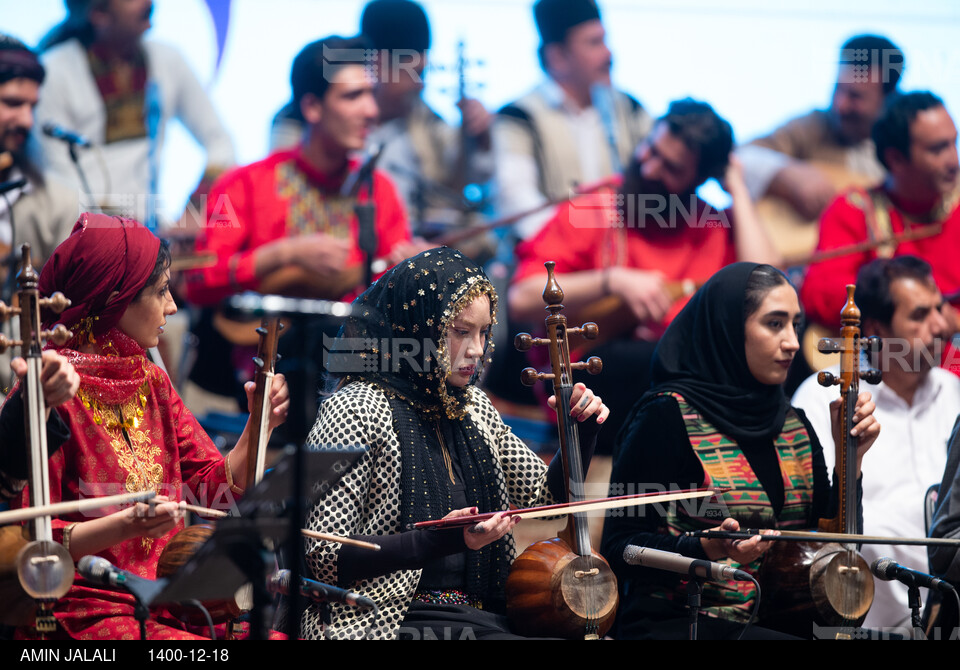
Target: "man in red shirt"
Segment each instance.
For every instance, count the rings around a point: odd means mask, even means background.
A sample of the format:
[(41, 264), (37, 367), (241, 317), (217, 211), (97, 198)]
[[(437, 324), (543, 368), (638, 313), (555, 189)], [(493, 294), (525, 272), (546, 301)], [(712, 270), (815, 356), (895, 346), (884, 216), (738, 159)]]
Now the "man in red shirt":
[[(609, 191), (579, 197), (559, 208), (555, 217), (533, 238), (517, 246), (518, 265), (508, 299), (512, 319), (537, 322), (544, 317), (542, 294), (546, 276), (543, 262), (556, 261), (557, 278), (564, 291), (565, 314), (571, 325), (608, 316), (601, 324), (601, 338), (608, 341), (595, 350), (604, 360), (604, 372), (590, 384), (611, 408), (611, 419), (616, 415), (610, 402), (620, 405), (620, 420), (648, 385), (650, 360), (657, 339), (695, 289), (723, 266), (738, 260), (778, 264), (778, 257), (754, 213), (739, 164), (729, 158), (734, 141), (730, 126), (706, 103), (687, 99), (674, 102), (637, 149), (618, 192)], [(697, 197), (696, 189), (710, 178), (722, 179), (734, 202), (730, 210), (718, 210)], [(601, 442), (614, 440), (617, 426), (602, 432)]]
[[(215, 253), (216, 265), (191, 273), (186, 292), (191, 303), (209, 307), (232, 294), (248, 290), (324, 299), (350, 299), (363, 287), (365, 254), (361, 253), (355, 204), (374, 202), (375, 257), (390, 265), (421, 250), (411, 245), (407, 218), (391, 180), (374, 170), (370, 186), (362, 186), (355, 195), (345, 184), (361, 166), (350, 155), (362, 150), (378, 116), (372, 73), (365, 65), (365, 41), (331, 36), (306, 46), (294, 61), (291, 78), (294, 96), (308, 125), (302, 142), (296, 149), (274, 153), (262, 161), (230, 171), (218, 180), (209, 194), (206, 224), (197, 243), (197, 253)], [(303, 439), (316, 414), (316, 394), (324, 333), (335, 333), (338, 324), (303, 319), (293, 322), (297, 330), (281, 340), (282, 365), (294, 395), (287, 429), (290, 439)], [(254, 333), (251, 327), (225, 329), (223, 321), (216, 321), (218, 333), (211, 328), (212, 316), (205, 312), (195, 330), (199, 343), (191, 380), (212, 393), (241, 397), (239, 379), (248, 379), (253, 370), (244, 370), (253, 352), (224, 345), (223, 334), (236, 344), (238, 335)]]
[[(882, 184), (867, 191), (855, 189), (837, 198), (824, 212), (817, 251), (838, 250), (848, 246), (908, 234), (913, 240), (888, 242), (873, 249), (846, 254), (810, 265), (803, 283), (801, 296), (809, 321), (837, 328), (844, 297), (844, 285), (854, 283), (858, 269), (874, 258), (907, 255), (918, 256), (931, 264), (933, 276), (941, 292), (952, 295), (960, 286), (960, 265), (957, 261), (957, 251), (960, 247), (960, 208), (958, 204), (958, 172), (957, 129), (941, 100), (930, 92), (914, 92), (894, 97), (872, 130), (878, 157), (890, 174)], [(953, 333), (957, 330), (956, 314), (947, 306), (946, 317)]]
[[(198, 242), (197, 252), (214, 252), (217, 264), (194, 274), (187, 289), (190, 301), (207, 306), (239, 291), (264, 289), (265, 279), (271, 292), (314, 293), (309, 297), (343, 298), (353, 294), (362, 275), (359, 271), (363, 256), (357, 244), (357, 224), (353, 195), (340, 195), (344, 182), (358, 166), (349, 156), (362, 149), (377, 120), (378, 111), (374, 96), (374, 80), (362, 61), (364, 41), (332, 37), (309, 44), (296, 58), (291, 77), (294, 94), (309, 128), (298, 148), (272, 154), (264, 160), (226, 173), (214, 186), (208, 199), (207, 224)], [(377, 257), (398, 260), (407, 256), (410, 234), (406, 216), (392, 182), (380, 172), (374, 172), (372, 196), (376, 211)], [(364, 188), (358, 196), (362, 202), (372, 197)], [(293, 278), (285, 287), (283, 277)]]

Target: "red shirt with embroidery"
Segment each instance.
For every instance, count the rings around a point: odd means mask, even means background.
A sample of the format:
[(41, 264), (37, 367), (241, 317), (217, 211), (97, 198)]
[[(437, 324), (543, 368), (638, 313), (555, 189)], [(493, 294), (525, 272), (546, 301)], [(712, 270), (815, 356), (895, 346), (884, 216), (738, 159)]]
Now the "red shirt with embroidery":
[[(303, 157), (299, 149), (275, 153), (259, 162), (227, 172), (214, 185), (208, 197), (207, 225), (197, 243), (197, 253), (213, 252), (217, 259), (216, 265), (191, 273), (188, 284), (188, 298), (196, 304), (210, 305), (238, 292), (258, 289), (262, 280), (255, 275), (254, 253), (259, 247), (283, 238), (320, 233), (351, 240), (354, 245), (346, 261), (346, 267), (359, 267), (364, 256), (356, 245), (358, 224), (353, 208), (355, 200), (338, 195), (346, 174), (332, 178), (313, 168)], [(383, 173), (375, 170), (373, 181), (378, 258), (387, 256), (396, 244), (412, 239), (407, 218), (393, 184)], [(366, 201), (368, 197), (361, 189), (360, 202)], [(358, 166), (351, 162), (351, 170)]]
[[(855, 283), (857, 273), (862, 266), (878, 257), (877, 250), (851, 254), (810, 265), (801, 288), (801, 297), (807, 317), (812, 321), (835, 328), (839, 328), (840, 313), (846, 300), (845, 285)], [(942, 232), (923, 239), (900, 243), (893, 252), (894, 256), (915, 255), (930, 263), (935, 281), (944, 294), (951, 293), (960, 288), (960, 262), (957, 257), (960, 247), (960, 206), (954, 205), (949, 213), (942, 221)], [(817, 251), (824, 251), (867, 241), (872, 238), (868, 230), (867, 215), (873, 208), (871, 194), (884, 195), (879, 188), (870, 191), (852, 190), (838, 197), (823, 213), (820, 225), (820, 235)], [(905, 230), (904, 213), (889, 201), (888, 197), (883, 199), (893, 234), (902, 234)], [(910, 223), (912, 229), (933, 224)], [(880, 238), (887, 234), (880, 231)]]
[[(700, 284), (724, 266), (737, 260), (732, 231), (732, 214), (728, 211), (715, 209), (698, 198), (691, 202), (680, 202), (684, 207), (670, 207), (674, 214), (649, 214), (631, 225), (637, 218), (627, 211), (627, 226), (621, 225), (613, 200), (618, 195), (612, 191), (602, 191), (595, 194), (581, 196), (559, 207), (555, 215), (537, 235), (516, 247), (517, 267), (513, 281), (518, 282), (532, 276), (542, 276), (546, 282), (545, 261), (555, 261), (558, 281), (562, 287), (564, 274), (616, 266), (662, 272), (667, 281), (691, 280)], [(688, 295), (676, 301), (661, 324), (653, 324), (658, 335), (690, 299)]]

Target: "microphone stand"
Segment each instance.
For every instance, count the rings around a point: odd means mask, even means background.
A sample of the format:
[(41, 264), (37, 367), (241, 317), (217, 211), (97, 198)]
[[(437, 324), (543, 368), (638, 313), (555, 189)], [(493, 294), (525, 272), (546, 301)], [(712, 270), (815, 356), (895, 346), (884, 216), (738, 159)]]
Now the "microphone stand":
[(921, 609), (922, 605), (921, 601), (919, 588), (916, 584), (912, 575), (909, 575), (908, 592), (908, 603), (911, 610), (911, 622), (913, 630), (913, 639), (918, 640), (927, 640), (926, 636), (923, 630), (921, 616)]
[(138, 622), (140, 633), (140, 641), (147, 641), (146, 622), (149, 617), (149, 610), (135, 594), (135, 598), (134, 617)]
[(365, 202), (355, 201), (354, 209), (358, 222), (358, 246), (364, 255), (364, 286), (369, 287), (373, 282), (373, 265), (378, 245), (377, 233), (375, 226), (375, 209), (373, 185), (373, 170), (363, 176), (361, 187), (365, 186), (368, 197)]
[(701, 606), (702, 586), (702, 580), (691, 577), (687, 583), (687, 601), (689, 629), (689, 640), (694, 641), (698, 639), (698, 619)]
[(88, 197), (90, 201), (91, 211), (95, 213), (103, 213), (101, 208), (95, 198), (84, 171), (81, 166), (77, 152), (77, 143), (66, 139), (62, 141), (67, 142), (69, 155), (74, 166), (77, 172), (84, 192)]
[[(360, 250), (364, 254), (365, 286), (370, 286), (373, 281), (373, 265), (378, 245), (377, 233), (375, 227), (375, 208), (373, 182), (373, 175), (377, 162), (382, 154), (384, 145), (380, 145), (375, 147), (371, 153), (357, 170), (347, 177), (340, 191), (341, 196), (354, 198), (354, 209), (358, 222), (358, 235), (357, 244)], [(366, 186), (367, 201), (360, 203), (359, 198), (360, 192)]]

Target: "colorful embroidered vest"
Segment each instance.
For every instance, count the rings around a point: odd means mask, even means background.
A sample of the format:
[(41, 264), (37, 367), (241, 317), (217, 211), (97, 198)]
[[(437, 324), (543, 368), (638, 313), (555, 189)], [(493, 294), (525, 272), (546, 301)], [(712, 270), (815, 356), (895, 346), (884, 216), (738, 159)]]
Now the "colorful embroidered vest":
[[(774, 441), (784, 485), (784, 503), (779, 515), (775, 515), (770, 501), (739, 446), (730, 438), (722, 434), (678, 394), (670, 394), (678, 401), (692, 449), (702, 465), (705, 475), (702, 485), (729, 488), (718, 503), (711, 505), (672, 505), (666, 518), (668, 532), (674, 536), (689, 531), (715, 527), (726, 517), (736, 518), (743, 528), (799, 529), (806, 526), (813, 498), (814, 481), (811, 442), (805, 426), (793, 410), (788, 411), (783, 429)], [(703, 589), (703, 612), (721, 618), (746, 621), (754, 605), (755, 587), (749, 582), (709, 583)], [(741, 565), (729, 559), (719, 561), (757, 575), (763, 557), (747, 565)], [(675, 592), (654, 595), (685, 603), (685, 580)]]

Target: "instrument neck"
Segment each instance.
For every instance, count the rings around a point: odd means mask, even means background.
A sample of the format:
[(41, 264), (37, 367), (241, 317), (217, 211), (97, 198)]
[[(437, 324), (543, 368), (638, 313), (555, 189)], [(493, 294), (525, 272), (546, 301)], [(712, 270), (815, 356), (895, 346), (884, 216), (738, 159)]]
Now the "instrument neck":
[(250, 443), (246, 467), (246, 485), (250, 487), (260, 483), (264, 473), (267, 445), (270, 435), (269, 425), (271, 406), (270, 397), (275, 371), (279, 333), (281, 326), (277, 317), (265, 318), (257, 331), (260, 337), (257, 357), (254, 359), (257, 369), (250, 425), (251, 430)]
[[(42, 346), (39, 338), (40, 318), (39, 293), (32, 287), (20, 292), (21, 322), (21, 339), (23, 343), (23, 353), (28, 369), (24, 387), (25, 429), (30, 449), (30, 504), (34, 507), (50, 505), (48, 451), (46, 436), (46, 408), (41, 385), (42, 361)], [(35, 540), (52, 540), (52, 529), (51, 516), (37, 517), (35, 524)]]
[[(585, 499), (583, 488), (585, 476), (583, 470), (578, 428), (575, 422), (564, 408), (569, 408), (573, 389), (571, 384), (555, 386), (561, 450), (561, 456), (565, 477), (567, 498), (568, 502), (578, 502)], [(568, 527), (575, 552), (582, 556), (588, 556), (592, 554), (587, 518), (585, 513), (570, 514)]]

